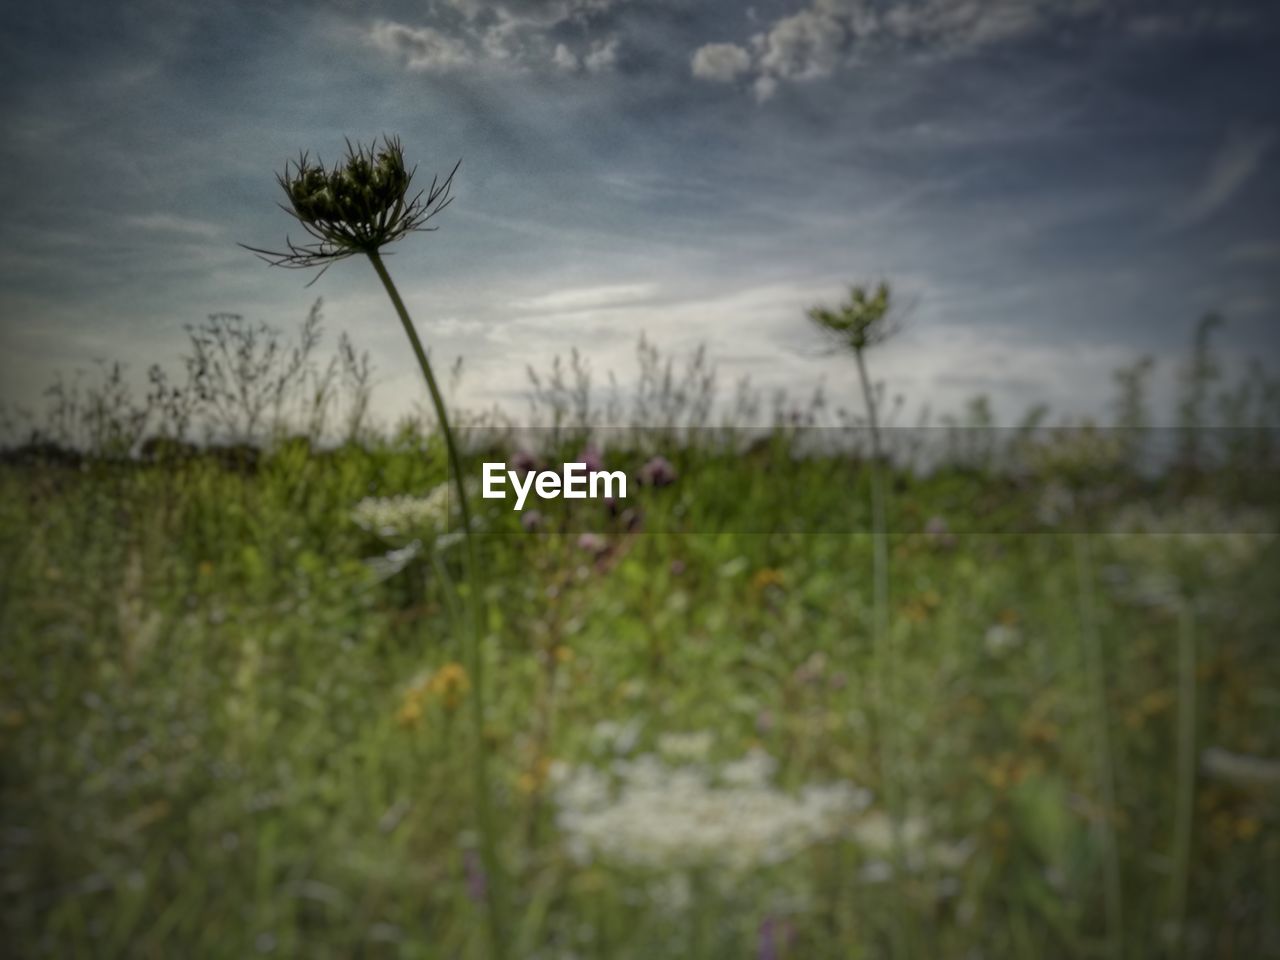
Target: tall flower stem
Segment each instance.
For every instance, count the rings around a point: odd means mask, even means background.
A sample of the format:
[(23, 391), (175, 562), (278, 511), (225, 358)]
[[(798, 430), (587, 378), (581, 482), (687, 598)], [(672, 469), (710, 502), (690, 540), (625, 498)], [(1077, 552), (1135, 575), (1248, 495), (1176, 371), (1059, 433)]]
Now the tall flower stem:
[(1105, 670), (1094, 608), (1092, 568), (1089, 533), (1079, 532), (1072, 536), (1074, 548), (1082, 647), (1093, 724), (1097, 784), (1100, 791), (1103, 811), (1097, 822), (1097, 831), (1103, 855), (1103, 876), (1106, 919), (1111, 955), (1118, 960), (1124, 954), (1124, 926), (1120, 861), (1113, 820), (1118, 812), (1114, 761), (1110, 737)]
[(1177, 951), (1185, 950), (1186, 909), (1189, 880), (1195, 792), (1196, 764), (1196, 678), (1197, 658), (1194, 621), (1190, 599), (1182, 598), (1178, 610), (1178, 689), (1177, 734), (1177, 780), (1173, 837), (1173, 868), (1170, 892), (1170, 919), (1174, 927)]
[(467, 592), (469, 629), (465, 632), (464, 655), (465, 666), (473, 681), (470, 709), (474, 751), (471, 763), (481, 855), (487, 877), (488, 916), (492, 958), (502, 960), (507, 952), (506, 902), (505, 875), (498, 857), (492, 808), (485, 737), (485, 703), (482, 640), (484, 612), (481, 581), (482, 568), (479, 562), (472, 528), (471, 513), (455, 436), (450, 424), (443, 396), (425, 351), (403, 301), (378, 251), (368, 250), (367, 255), (399, 317), (427, 385), (446, 448), (461, 515), (466, 551)]
[(905, 882), (905, 853), (902, 828), (901, 786), (897, 764), (899, 752), (898, 736), (891, 720), (896, 699), (897, 671), (896, 654), (890, 636), (890, 579), (887, 522), (887, 469), (882, 450), (875, 397), (861, 348), (855, 348), (854, 353), (871, 431), (873, 460), (871, 478), (872, 496), (873, 592), (873, 634), (874, 656), (878, 669), (878, 722), (880, 729), (880, 757), (881, 777), (891, 829), (895, 876), (898, 887), (894, 912), (894, 953), (900, 957), (908, 952), (908, 926), (903, 893)]

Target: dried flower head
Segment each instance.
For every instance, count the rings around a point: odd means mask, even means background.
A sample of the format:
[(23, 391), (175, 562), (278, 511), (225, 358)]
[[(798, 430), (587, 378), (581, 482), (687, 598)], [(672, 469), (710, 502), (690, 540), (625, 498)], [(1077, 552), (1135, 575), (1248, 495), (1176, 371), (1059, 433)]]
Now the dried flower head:
[(397, 138), (385, 137), (366, 146), (348, 140), (346, 157), (329, 169), (303, 152), (296, 162), (289, 163), (277, 178), (289, 201), (279, 206), (296, 219), (314, 242), (299, 245), (286, 237), (286, 251), (273, 251), (242, 245), (273, 265), (293, 268), (326, 267), (335, 261), (359, 254), (372, 253), (412, 232), (435, 230), (426, 224), (451, 202), (451, 185), (460, 161), (442, 181), (434, 177), (429, 188), (409, 195), (415, 169), (406, 168), (402, 146)]
[(837, 308), (815, 307), (808, 311), (809, 318), (840, 343), (859, 351), (882, 342), (895, 332), (897, 327), (890, 314), (890, 288), (886, 283), (879, 283), (874, 290), (863, 286), (851, 287), (849, 299)]

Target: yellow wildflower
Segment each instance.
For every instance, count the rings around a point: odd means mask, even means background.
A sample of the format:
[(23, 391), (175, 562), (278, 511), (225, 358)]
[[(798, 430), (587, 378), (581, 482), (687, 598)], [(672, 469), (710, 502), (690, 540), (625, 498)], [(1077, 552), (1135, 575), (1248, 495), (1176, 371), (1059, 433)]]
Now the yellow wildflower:
[(756, 572), (752, 579), (752, 588), (758, 592), (762, 592), (770, 587), (783, 588), (785, 584), (785, 575), (783, 571), (773, 568), (762, 568)]
[(430, 683), (430, 692), (439, 698), (446, 709), (455, 710), (469, 691), (470, 685), (468, 674), (463, 666), (455, 662), (451, 662), (442, 666), (432, 677)]

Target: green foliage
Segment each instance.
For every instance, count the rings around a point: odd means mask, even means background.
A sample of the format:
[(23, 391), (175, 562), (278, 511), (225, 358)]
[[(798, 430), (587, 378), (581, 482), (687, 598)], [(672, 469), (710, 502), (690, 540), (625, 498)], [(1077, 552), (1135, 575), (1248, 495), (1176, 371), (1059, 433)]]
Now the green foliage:
[[(1280, 756), (1279, 611), (1275, 488), (1232, 487), (1230, 461), (1203, 471), (1202, 499), (1184, 501), (1171, 477), (1135, 481), (1093, 429), (1064, 432), (1059, 446), (1020, 432), (1021, 472), (943, 463), (925, 476), (884, 468), (894, 492), (884, 520), (893, 669), (892, 731), (880, 721), (870, 473), (849, 451), (805, 448), (803, 432), (780, 426), (765, 437), (677, 430), (691, 421), (675, 395), (705, 397), (710, 369), (700, 360), (684, 375), (649, 351), (645, 409), (664, 412), (658, 427), (605, 454), (633, 477), (653, 451), (670, 457), (678, 479), (667, 487), (636, 487), (629, 515), (581, 503), (529, 534), (506, 504), (479, 503), (477, 551), (485, 570), (487, 635), (480, 649), (490, 693), (485, 725), (503, 858), (510, 866), (515, 957), (767, 956), (824, 959), (885, 956), (899, 914), (910, 925), (912, 955), (1076, 957), (1102, 954), (1109, 936), (1123, 953), (1275, 954), (1280, 828), (1272, 786), (1220, 773)], [(0, 794), (0, 918), (13, 956), (487, 957), (474, 813), (465, 620), (454, 590), (465, 570), (460, 549), (423, 530), (422, 551), (388, 562), (388, 545), (351, 519), (364, 497), (421, 496), (447, 480), (441, 437), (407, 424), (395, 436), (333, 446), (281, 439), (247, 457), (196, 447), (157, 457), (19, 457), (0, 465), (0, 744), (6, 771)], [(662, 748), (663, 734), (709, 732), (708, 763), (725, 766), (760, 748), (778, 762), (773, 787), (797, 798), (811, 785), (844, 782), (869, 791), (869, 806), (826, 841), (728, 882), (707, 870), (664, 872), (574, 854), (556, 790), (557, 764), (603, 770)], [(903, 815), (904, 871), (895, 878), (884, 836), (887, 783), (878, 757), (891, 735)], [(540, 455), (553, 462), (575, 456), (593, 413), (590, 398), (572, 403)], [(1119, 930), (1109, 931), (1105, 875), (1113, 856), (1125, 909)], [(1100, 791), (1098, 730), (1108, 733), (1113, 798)], [(1079, 524), (1096, 531), (1083, 577), (1075, 548)], [(1082, 582), (1097, 643), (1081, 654)], [(1056, 486), (1076, 496), (1050, 518), (1042, 506)]]

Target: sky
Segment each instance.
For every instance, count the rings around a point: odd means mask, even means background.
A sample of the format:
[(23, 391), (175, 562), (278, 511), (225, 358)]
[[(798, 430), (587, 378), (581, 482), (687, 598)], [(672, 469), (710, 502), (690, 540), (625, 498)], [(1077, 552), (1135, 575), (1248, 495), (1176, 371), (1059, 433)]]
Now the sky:
[(0, 15), (0, 202), (0, 402), (37, 408), (50, 381), (120, 359), (139, 380), (149, 363), (179, 364), (188, 325), (221, 311), (291, 329), (320, 296), (329, 333), (345, 330), (374, 358), (376, 413), (388, 422), (421, 399), (421, 385), (391, 310), (367, 262), (342, 261), (308, 288), (309, 275), (268, 267), (236, 244), (274, 247), (290, 229), (274, 174), (301, 151), (336, 160), (345, 139), (397, 134), (422, 178), (462, 162), (439, 231), (402, 240), (387, 261), (435, 358), (464, 358), (461, 403), (525, 410), (526, 368), (578, 347), (598, 377), (634, 378), (640, 334), (676, 356), (704, 343), (726, 384), (746, 375), (761, 388), (855, 396), (849, 358), (831, 355), (804, 310), (840, 299), (852, 283), (889, 281), (904, 329), (872, 358), (874, 375), (914, 404), (953, 409), (975, 394), (988, 394), (1003, 420), (1042, 400), (1063, 414), (1102, 413), (1115, 368), (1150, 353), (1167, 393), (1198, 316), (1215, 309), (1228, 319), (1218, 343), (1229, 360), (1280, 358), (1280, 8), (1264, 0), (795, 0), (746, 4), (701, 0), (361, 0), (47, 2), (6, 4)]

